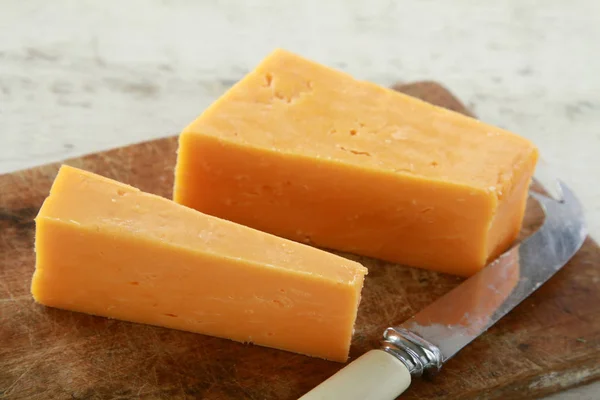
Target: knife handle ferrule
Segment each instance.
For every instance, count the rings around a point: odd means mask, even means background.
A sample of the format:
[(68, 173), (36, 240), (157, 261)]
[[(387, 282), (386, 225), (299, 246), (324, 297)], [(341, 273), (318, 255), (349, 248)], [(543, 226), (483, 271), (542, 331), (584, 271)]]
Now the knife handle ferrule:
[(414, 333), (405, 329), (397, 327), (389, 327), (384, 332), (382, 344), (382, 349), (395, 357), (399, 360), (406, 366), (413, 377), (419, 377), (425, 373), (430, 374), (434, 374), (438, 372), (441, 367), (444, 360), (440, 349)]

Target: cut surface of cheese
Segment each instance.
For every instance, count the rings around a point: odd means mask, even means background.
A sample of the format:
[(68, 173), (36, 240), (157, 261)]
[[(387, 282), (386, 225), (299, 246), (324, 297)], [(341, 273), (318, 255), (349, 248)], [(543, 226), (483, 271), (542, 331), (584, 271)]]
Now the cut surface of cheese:
[(301, 244), (197, 212), (161, 197), (142, 192), (130, 186), (75, 168), (63, 165), (36, 219), (36, 268), (32, 282), (32, 293), (36, 301), (49, 306), (119, 319), (195, 332), (282, 349), (342, 362), (347, 358), (366, 268), (356, 262)]
[(201, 211), (297, 241), (463, 276), (472, 275), (511, 244), (520, 230), (529, 184), (537, 159), (537, 148), (527, 140), (504, 130), (368, 82), (359, 81), (346, 74), (315, 63), (283, 50), (276, 50), (190, 124), (180, 136), (174, 193), (174, 201)]

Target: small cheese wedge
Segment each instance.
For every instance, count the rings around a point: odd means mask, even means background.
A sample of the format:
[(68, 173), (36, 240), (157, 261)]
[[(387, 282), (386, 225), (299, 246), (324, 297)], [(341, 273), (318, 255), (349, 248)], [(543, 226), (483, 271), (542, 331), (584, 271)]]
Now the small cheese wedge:
[(523, 217), (528, 188), (537, 159), (537, 148), (527, 140), (504, 130), (368, 82), (359, 81), (346, 74), (315, 63), (283, 50), (277, 50), (198, 117), (180, 135), (174, 194), (175, 201), (198, 210), (297, 241), (463, 276), (472, 275), (507, 248), (517, 236)]
[(360, 264), (317, 249), (197, 212), (168, 200), (103, 177), (63, 165), (36, 219), (36, 268), (32, 283), (32, 293), (36, 301), (49, 306), (119, 319), (195, 332), (282, 349), (336, 361), (346, 361), (366, 269)]

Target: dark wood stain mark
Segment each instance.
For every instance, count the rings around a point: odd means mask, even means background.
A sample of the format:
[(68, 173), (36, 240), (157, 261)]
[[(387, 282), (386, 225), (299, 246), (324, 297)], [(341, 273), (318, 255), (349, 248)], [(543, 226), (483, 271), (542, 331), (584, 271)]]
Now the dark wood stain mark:
[(20, 239), (30, 240), (33, 236), (35, 225), (34, 219), (38, 212), (38, 208), (32, 207), (27, 207), (19, 209), (12, 209), (0, 208), (0, 226), (2, 229), (13, 228), (16, 232)]
[(529, 349), (530, 345), (525, 343), (521, 343), (517, 346), (519, 350), (523, 351), (527, 351)]

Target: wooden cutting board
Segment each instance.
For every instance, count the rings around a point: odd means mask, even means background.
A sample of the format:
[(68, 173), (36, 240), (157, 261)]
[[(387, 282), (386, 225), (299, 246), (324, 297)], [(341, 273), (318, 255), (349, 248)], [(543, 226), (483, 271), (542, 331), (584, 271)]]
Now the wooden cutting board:
[[(52, 164), (0, 176), (0, 397), (14, 399), (197, 399), (295, 399), (341, 368), (342, 364), (196, 334), (112, 320), (44, 307), (34, 303), (28, 290), (34, 268), (34, 217), (48, 192), (60, 164)], [(600, 247), (588, 238), (581, 250), (568, 265), (511, 313), (446, 364), (441, 373), (429, 381), (417, 379), (402, 399), (530, 399), (600, 378)], [(351, 351), (352, 359), (376, 346), (384, 328), (403, 321), (460, 283), (459, 278), (350, 255), (344, 255), (362, 262), (369, 268)], [(163, 196), (170, 198), (177, 138), (171, 137), (69, 160), (68, 164), (89, 170)], [(395, 87), (406, 93), (461, 112), (468, 112), (449, 92), (435, 83), (423, 82)], [(532, 201), (528, 208), (523, 234), (528, 234), (541, 223), (541, 212)]]

